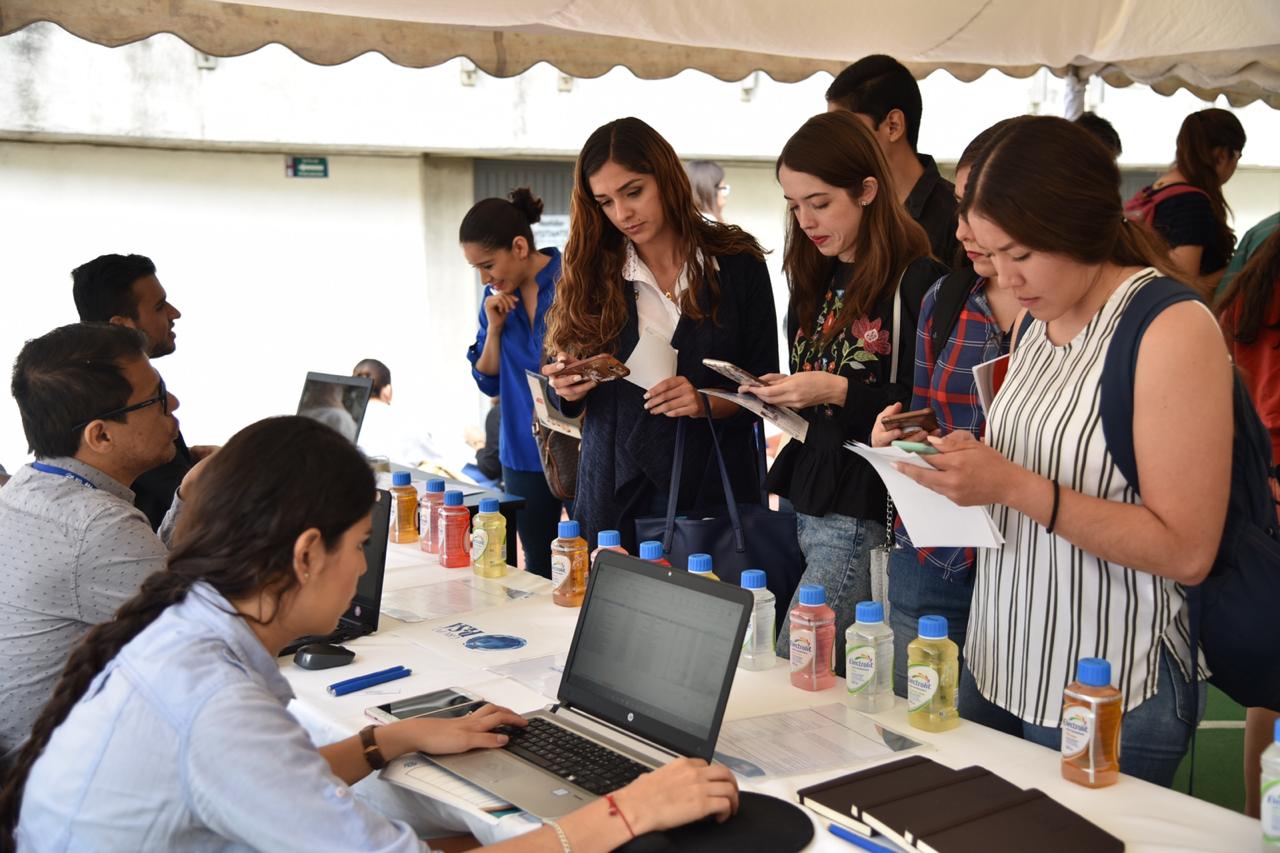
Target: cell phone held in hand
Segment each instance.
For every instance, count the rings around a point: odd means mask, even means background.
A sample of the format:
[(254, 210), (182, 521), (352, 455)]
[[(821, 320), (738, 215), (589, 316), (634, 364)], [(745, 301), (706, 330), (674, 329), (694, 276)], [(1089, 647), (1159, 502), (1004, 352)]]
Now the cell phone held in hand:
[(939, 430), (939, 425), (934, 411), (931, 408), (900, 413), (895, 415), (886, 416), (881, 419), (882, 426), (887, 430), (899, 429), (903, 431), (904, 436), (920, 432), (925, 436)]
[(429, 716), (436, 718), (451, 718), (465, 715), (484, 704), (484, 699), (459, 688), (447, 688), (365, 709), (366, 716), (377, 722), (388, 723), (416, 717)]
[(630, 371), (625, 365), (612, 355), (603, 354), (565, 364), (559, 376), (579, 376), (587, 380), (593, 380), (599, 383), (603, 383), (628, 376)]

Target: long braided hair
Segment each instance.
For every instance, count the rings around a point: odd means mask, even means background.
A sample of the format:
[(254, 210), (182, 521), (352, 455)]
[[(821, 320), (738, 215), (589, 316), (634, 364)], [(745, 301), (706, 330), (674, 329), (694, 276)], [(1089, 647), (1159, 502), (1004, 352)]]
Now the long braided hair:
[(328, 426), (307, 418), (291, 416), (262, 420), (237, 433), (211, 460), (183, 506), (167, 568), (150, 576), (134, 597), (121, 606), (111, 621), (92, 628), (72, 652), (55, 689), (18, 756), (0, 794), (0, 853), (13, 852), (23, 793), (32, 767), (99, 672), (133, 639), (172, 605), (181, 602), (195, 583), (205, 582), (230, 601), (259, 593), (276, 600), (297, 584), (293, 569), (293, 546), (302, 532), (317, 528), (327, 549), (336, 548), (343, 534), (370, 511), (376, 491), (373, 476), (363, 457), (351, 443)]

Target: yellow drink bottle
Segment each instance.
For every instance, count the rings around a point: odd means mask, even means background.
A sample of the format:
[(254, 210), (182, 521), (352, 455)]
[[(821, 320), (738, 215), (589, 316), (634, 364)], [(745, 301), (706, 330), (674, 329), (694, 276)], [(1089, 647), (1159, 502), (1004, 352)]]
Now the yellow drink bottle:
[(947, 636), (947, 618), (936, 615), (920, 616), (918, 624), (918, 637), (908, 645), (908, 721), (912, 726), (926, 731), (939, 732), (955, 728), (960, 722), (957, 707), (958, 670), (959, 648)]
[(581, 537), (579, 523), (571, 520), (559, 522), (558, 531), (559, 537), (551, 543), (551, 564), (553, 591), (553, 601), (556, 605), (579, 608), (584, 600), (589, 569), (589, 554), (587, 542)]
[(499, 503), (497, 499), (488, 498), (481, 500), (478, 513), (472, 522), (471, 556), (474, 573), (480, 577), (491, 578), (501, 578), (507, 573), (506, 553), (506, 521), (499, 511)]
[(711, 555), (703, 553), (691, 554), (688, 559), (688, 571), (691, 573), (703, 578), (715, 581), (719, 581), (718, 577), (712, 570), (712, 559)]

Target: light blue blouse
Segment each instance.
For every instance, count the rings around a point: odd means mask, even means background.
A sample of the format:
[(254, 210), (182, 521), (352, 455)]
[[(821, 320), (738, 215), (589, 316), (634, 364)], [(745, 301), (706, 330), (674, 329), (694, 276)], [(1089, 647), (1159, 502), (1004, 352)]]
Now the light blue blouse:
[(294, 696), (273, 658), (224, 598), (206, 584), (196, 584), (184, 601), (167, 609), (156, 621), (131, 641), (97, 678), (60, 727), (33, 768), (26, 787), (16, 838), (22, 851), (107, 850), (276, 850), (421, 851), (425, 848), (408, 825), (387, 819), (356, 798), (330, 768), (285, 705)]

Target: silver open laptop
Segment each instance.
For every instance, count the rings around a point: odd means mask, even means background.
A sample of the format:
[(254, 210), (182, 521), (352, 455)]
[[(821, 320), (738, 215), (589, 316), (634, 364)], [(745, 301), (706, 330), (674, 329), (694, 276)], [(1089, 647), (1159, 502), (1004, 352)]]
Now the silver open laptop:
[(611, 552), (602, 552), (595, 561), (558, 692), (559, 702), (528, 716), (530, 728), (514, 733), (507, 748), (480, 750), (453, 756), (430, 756), (435, 763), (540, 818), (555, 818), (626, 784), (637, 775), (685, 755), (712, 759), (753, 600), (749, 591)]

